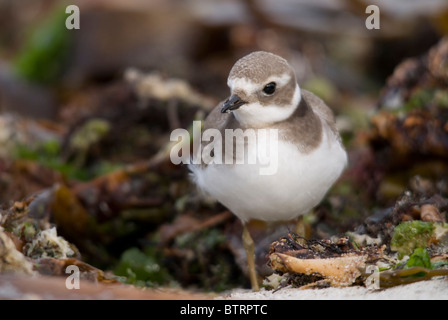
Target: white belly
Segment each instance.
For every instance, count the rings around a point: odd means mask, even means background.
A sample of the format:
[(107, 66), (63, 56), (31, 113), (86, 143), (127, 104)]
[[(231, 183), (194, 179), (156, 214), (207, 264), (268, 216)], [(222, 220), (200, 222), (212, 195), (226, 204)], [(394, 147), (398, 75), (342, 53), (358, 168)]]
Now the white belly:
[(204, 168), (197, 167), (191, 167), (195, 181), (199, 187), (224, 205), (244, 222), (252, 219), (268, 221), (277, 221), (290, 220), (308, 212), (320, 202), (334, 182), (338, 179), (347, 162), (347, 156), (345, 151), (328, 130), (324, 130), (324, 137), (321, 145), (309, 154), (302, 154), (297, 147), (289, 143), (278, 141), (278, 169), (275, 175), (260, 175), (260, 167), (256, 164), (210, 165)]

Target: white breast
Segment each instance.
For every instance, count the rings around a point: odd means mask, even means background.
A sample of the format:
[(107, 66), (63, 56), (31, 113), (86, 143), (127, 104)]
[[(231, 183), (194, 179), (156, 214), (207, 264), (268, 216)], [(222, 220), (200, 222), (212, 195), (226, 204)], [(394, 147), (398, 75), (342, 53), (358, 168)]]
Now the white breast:
[[(253, 219), (268, 221), (275, 221), (290, 220), (306, 213), (319, 203), (333, 184), (337, 180), (347, 163), (347, 156), (345, 151), (329, 129), (325, 129), (321, 145), (309, 154), (302, 154), (297, 147), (287, 142), (280, 140), (278, 144), (278, 169), (275, 175), (260, 175), (259, 164), (210, 165), (204, 168), (197, 166), (190, 166), (197, 185), (229, 209), (244, 222)], [(253, 150), (249, 152), (257, 152)]]

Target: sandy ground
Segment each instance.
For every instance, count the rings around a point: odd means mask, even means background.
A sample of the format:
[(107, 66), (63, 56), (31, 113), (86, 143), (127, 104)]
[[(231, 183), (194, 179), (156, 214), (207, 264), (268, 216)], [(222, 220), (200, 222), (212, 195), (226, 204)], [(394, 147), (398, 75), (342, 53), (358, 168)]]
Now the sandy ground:
[(275, 292), (262, 289), (260, 292), (252, 292), (248, 290), (237, 290), (219, 297), (221, 299), (254, 300), (264, 299), (273, 300), (413, 300), (417, 299), (438, 300), (448, 300), (448, 278), (441, 278), (428, 281), (423, 281), (411, 284), (375, 291), (369, 290), (363, 287), (330, 288), (320, 289), (309, 289), (305, 290), (295, 289), (282, 289)]
[(142, 289), (127, 285), (115, 284), (92, 283), (88, 281), (81, 281), (79, 290), (67, 290), (65, 278), (60, 277), (5, 275), (0, 275), (0, 299), (37, 299), (41, 300), (54, 299), (108, 300), (112, 299), (177, 300), (206, 300), (213, 299), (222, 300), (226, 299), (243, 300), (324, 300), (328, 299), (335, 300), (399, 300), (422, 299), (448, 300), (448, 277), (419, 282), (377, 291), (372, 291), (362, 287), (353, 287), (299, 290), (301, 289), (282, 289), (275, 292), (263, 289), (259, 292), (253, 292), (249, 290), (237, 289), (225, 294), (205, 294), (173, 289)]

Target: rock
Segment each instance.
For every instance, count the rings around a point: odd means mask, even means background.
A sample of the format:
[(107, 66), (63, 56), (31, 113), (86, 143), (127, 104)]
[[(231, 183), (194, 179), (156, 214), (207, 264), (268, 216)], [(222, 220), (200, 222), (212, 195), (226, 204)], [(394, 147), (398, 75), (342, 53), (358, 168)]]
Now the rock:
[(33, 270), (33, 266), (32, 262), (27, 259), (22, 253), (18, 251), (14, 243), (9, 236), (5, 233), (3, 228), (0, 225), (0, 274), (7, 273), (17, 273), (26, 274), (30, 275), (34, 273)]

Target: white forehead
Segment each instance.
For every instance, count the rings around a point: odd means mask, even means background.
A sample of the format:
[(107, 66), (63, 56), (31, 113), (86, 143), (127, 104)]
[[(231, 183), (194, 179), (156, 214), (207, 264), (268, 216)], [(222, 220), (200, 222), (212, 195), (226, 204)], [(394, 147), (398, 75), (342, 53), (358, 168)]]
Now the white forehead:
[(278, 87), (281, 87), (287, 84), (291, 79), (291, 75), (286, 73), (282, 74), (283, 75), (269, 77), (265, 82), (261, 83), (252, 81), (247, 78), (241, 78), (229, 77), (227, 83), (232, 93), (236, 89), (242, 90), (247, 93), (253, 93), (262, 89), (267, 83), (275, 82)]

